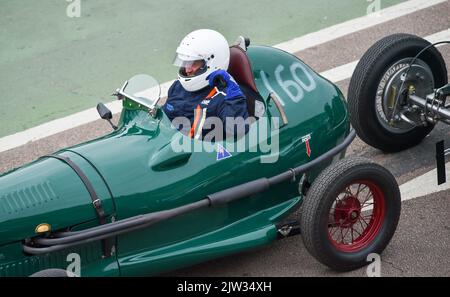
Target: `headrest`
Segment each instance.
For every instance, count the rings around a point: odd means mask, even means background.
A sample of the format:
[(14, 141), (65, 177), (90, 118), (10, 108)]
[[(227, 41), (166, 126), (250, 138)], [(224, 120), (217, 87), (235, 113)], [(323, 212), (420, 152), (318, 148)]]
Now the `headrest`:
[(230, 49), (230, 61), (228, 71), (234, 78), (238, 84), (243, 84), (247, 86), (257, 93), (259, 93), (256, 86), (250, 62), (245, 51), (238, 46), (231, 46)]

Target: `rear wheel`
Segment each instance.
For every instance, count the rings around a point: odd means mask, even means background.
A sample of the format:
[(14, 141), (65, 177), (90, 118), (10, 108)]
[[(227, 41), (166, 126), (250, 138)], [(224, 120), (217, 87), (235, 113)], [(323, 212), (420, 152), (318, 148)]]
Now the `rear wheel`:
[(440, 87), (447, 83), (447, 73), (446, 66), (441, 54), (433, 47), (424, 52), (412, 65), (408, 72), (409, 65), (419, 52), (431, 43), (417, 36), (406, 34), (393, 34), (378, 41), (363, 55), (352, 76), (348, 91), (348, 103), (351, 122), (359, 137), (369, 145), (387, 152), (399, 151), (417, 145), (435, 126), (431, 124), (424, 125), (425, 120), (421, 118), (421, 110), (408, 102), (407, 97), (408, 91), (414, 90), (415, 94), (423, 98), (433, 92), (434, 88)]
[(381, 166), (361, 157), (352, 159), (344, 159), (331, 165), (318, 176), (312, 185), (305, 199), (301, 216), (300, 225), (304, 243), (309, 252), (322, 263), (337, 271), (346, 271), (358, 268), (368, 264), (367, 257), (370, 253), (381, 253), (390, 241), (396, 229), (400, 214), (401, 204), (399, 188), (397, 182), (390, 172)]

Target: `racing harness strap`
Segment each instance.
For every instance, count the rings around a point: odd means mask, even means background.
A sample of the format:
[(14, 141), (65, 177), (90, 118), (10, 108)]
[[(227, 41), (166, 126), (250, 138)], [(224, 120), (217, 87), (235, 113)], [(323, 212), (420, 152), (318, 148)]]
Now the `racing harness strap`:
[(105, 214), (101, 201), (97, 195), (91, 183), (88, 178), (84, 173), (70, 158), (61, 156), (53, 155), (47, 155), (43, 157), (45, 157), (57, 159), (65, 163), (73, 169), (73, 170), (79, 177), (85, 186), (91, 198), (93, 206), (95, 210), (100, 224), (102, 225), (106, 223)]
[(200, 105), (197, 105), (196, 109), (194, 111), (194, 121), (192, 126), (190, 132), (189, 136), (192, 138), (199, 139), (202, 133), (202, 129), (206, 118), (207, 108), (202, 109)]
[[(56, 155), (46, 155), (42, 158), (48, 157), (46, 158), (53, 158), (61, 161), (66, 164), (73, 169), (73, 170), (78, 176), (85, 186), (91, 198), (93, 207), (94, 207), (100, 226), (106, 223), (106, 217), (104, 209), (103, 209), (101, 201), (96, 192), (93, 186), (86, 175), (84, 173), (70, 158)], [(107, 239), (102, 240), (103, 254), (104, 257), (107, 257), (111, 255), (111, 248), (109, 243)]]
[[(194, 121), (191, 127), (189, 135), (191, 138), (198, 139), (200, 138), (202, 134), (202, 130), (206, 119), (207, 109), (206, 107), (202, 109), (199, 103), (194, 111)], [(210, 100), (212, 99), (219, 94), (226, 96), (226, 94), (220, 91), (215, 86), (205, 98), (205, 100)]]

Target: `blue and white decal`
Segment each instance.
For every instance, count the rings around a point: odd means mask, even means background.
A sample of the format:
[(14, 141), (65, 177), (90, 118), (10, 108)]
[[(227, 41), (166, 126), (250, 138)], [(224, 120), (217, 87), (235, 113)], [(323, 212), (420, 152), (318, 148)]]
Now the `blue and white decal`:
[(227, 158), (232, 157), (231, 153), (226, 150), (221, 144), (218, 144), (217, 149), (217, 155), (216, 159), (217, 161), (222, 160)]

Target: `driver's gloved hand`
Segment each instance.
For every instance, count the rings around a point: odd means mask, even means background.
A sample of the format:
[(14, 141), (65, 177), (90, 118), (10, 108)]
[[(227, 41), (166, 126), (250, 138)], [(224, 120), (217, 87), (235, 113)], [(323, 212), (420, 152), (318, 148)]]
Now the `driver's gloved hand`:
[(210, 74), (207, 78), (211, 87), (218, 87), (218, 89), (226, 93), (225, 99), (233, 99), (239, 97), (244, 97), (244, 96), (240, 88), (232, 76), (225, 70), (219, 69)]

